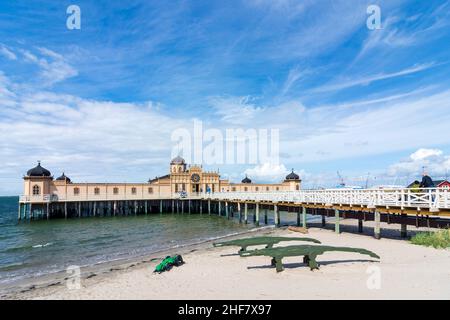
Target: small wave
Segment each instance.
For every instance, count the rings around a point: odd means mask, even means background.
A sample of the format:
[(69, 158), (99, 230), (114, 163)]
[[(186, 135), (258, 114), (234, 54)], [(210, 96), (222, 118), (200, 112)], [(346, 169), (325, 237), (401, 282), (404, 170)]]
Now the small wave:
[(34, 245), (33, 244), (32, 248), (41, 248), (49, 246), (53, 244), (54, 243), (49, 242), (49, 243)]

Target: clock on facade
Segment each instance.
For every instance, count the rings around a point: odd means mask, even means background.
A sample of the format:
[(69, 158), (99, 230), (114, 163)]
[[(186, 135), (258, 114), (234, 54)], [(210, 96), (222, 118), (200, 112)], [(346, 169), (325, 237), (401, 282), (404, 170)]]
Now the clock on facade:
[(191, 176), (191, 180), (196, 183), (198, 183), (200, 180), (200, 176), (198, 174), (194, 174)]

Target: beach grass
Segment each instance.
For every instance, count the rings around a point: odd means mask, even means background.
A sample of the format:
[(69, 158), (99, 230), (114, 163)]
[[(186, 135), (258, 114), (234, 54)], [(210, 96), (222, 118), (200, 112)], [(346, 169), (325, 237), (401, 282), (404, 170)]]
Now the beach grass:
[(434, 232), (422, 232), (417, 234), (411, 238), (410, 242), (417, 245), (430, 246), (437, 248), (450, 248), (450, 229), (445, 229)]

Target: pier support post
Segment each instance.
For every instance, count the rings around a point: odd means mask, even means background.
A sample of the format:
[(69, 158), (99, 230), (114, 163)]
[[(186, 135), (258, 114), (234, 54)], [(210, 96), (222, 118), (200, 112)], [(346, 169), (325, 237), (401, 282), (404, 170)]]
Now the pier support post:
[(93, 214), (95, 218), (97, 211), (97, 202), (94, 202), (93, 205)]
[(175, 202), (176, 201), (172, 200), (171, 209), (173, 215), (175, 212)]
[(229, 207), (228, 202), (225, 202), (225, 215), (228, 220), (229, 218)]
[(275, 226), (278, 227), (280, 226), (280, 220), (279, 213), (277, 205), (274, 205), (274, 218)]
[(374, 230), (374, 236), (376, 239), (380, 239), (381, 237), (380, 220), (380, 213), (377, 211), (375, 211), (374, 216), (375, 225)]
[(264, 222), (266, 226), (268, 223), (268, 210), (266, 207), (264, 210)]
[(302, 207), (302, 226), (303, 228), (307, 228), (307, 222), (306, 219), (307, 221), (306, 217), (307, 219), (306, 207)]
[(163, 210), (163, 200), (160, 200), (160, 214), (162, 214)]
[(181, 200), (181, 213), (184, 214), (184, 202), (185, 201)]
[(359, 233), (363, 233), (363, 219), (359, 218), (358, 221), (358, 231)]
[(81, 215), (81, 202), (79, 202), (78, 205), (78, 216), (80, 219)]
[(255, 206), (255, 216), (256, 220), (255, 222), (256, 226), (259, 226), (260, 222), (259, 211), (259, 203), (256, 203)]
[(244, 205), (244, 223), (247, 224), (248, 222), (248, 205), (247, 201)]
[(144, 203), (145, 216), (146, 214), (147, 216), (148, 210), (148, 204), (146, 200)]
[(300, 207), (299, 206), (297, 213), (297, 219), (296, 226), (299, 227), (300, 225), (300, 216), (301, 212), (300, 214), (302, 208)]
[(188, 214), (191, 214), (191, 201), (189, 198), (188, 203)]
[(32, 206), (32, 203), (30, 203), (29, 206), (29, 218), (31, 221), (34, 217), (33, 216)]
[(335, 232), (339, 234), (340, 232), (340, 213), (338, 209), (335, 209)]
[(19, 202), (18, 215), (18, 219), (20, 222), (21, 218), (21, 212), (22, 206)]
[(239, 223), (243, 222), (242, 221), (242, 218), (241, 205), (239, 201), (237, 204), (238, 215), (239, 219)]
[(221, 216), (221, 203), (219, 200), (218, 205), (218, 215)]
[(199, 209), (201, 216), (203, 213), (203, 200), (200, 200), (199, 205), (200, 208)]
[(326, 224), (326, 219), (325, 215), (320, 216), (322, 217), (322, 227), (325, 228)]
[(64, 205), (64, 213), (65, 219), (67, 219), (68, 213), (67, 206), (67, 202), (65, 202)]
[(211, 215), (211, 201), (212, 200), (208, 199), (208, 215)]
[[(407, 224), (402, 221), (401, 226), (401, 238), (407, 238)], [(403, 215), (402, 213), (402, 220), (405, 219), (407, 219), (406, 215)]]

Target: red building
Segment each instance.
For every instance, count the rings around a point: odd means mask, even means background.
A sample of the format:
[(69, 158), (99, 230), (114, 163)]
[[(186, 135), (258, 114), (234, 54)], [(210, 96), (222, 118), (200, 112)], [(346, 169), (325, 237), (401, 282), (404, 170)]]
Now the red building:
[(441, 188), (450, 189), (450, 182), (446, 180), (439, 180), (441, 181), (436, 181), (434, 182), (436, 187), (439, 188)]

